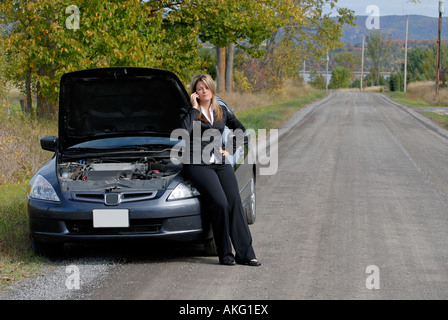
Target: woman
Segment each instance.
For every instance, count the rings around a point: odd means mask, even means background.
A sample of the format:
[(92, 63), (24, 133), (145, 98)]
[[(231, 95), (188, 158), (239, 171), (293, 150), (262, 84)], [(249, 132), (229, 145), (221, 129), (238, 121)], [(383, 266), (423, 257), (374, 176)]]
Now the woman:
[[(211, 217), (211, 222), (218, 253), (220, 263), (224, 265), (235, 265), (235, 263), (257, 266), (262, 265), (256, 258), (252, 245), (252, 239), (243, 208), (235, 175), (231, 164), (227, 164), (222, 158), (228, 156), (228, 152), (220, 148), (220, 154), (211, 153), (201, 158), (199, 163), (194, 161), (184, 165), (184, 173), (200, 193), (205, 201), (209, 206)], [(200, 75), (193, 78), (191, 84), (191, 108), (183, 108), (180, 117), (180, 127), (188, 131), (191, 136), (193, 129), (200, 125), (201, 135), (208, 129), (215, 129), (221, 133), (214, 138), (220, 139), (226, 125), (231, 129), (240, 129), (245, 131), (244, 127), (233, 114), (228, 111), (226, 107), (220, 106), (216, 98), (216, 84), (209, 75)], [(197, 159), (197, 152), (203, 153), (205, 145), (201, 138), (199, 151), (193, 148), (194, 141), (191, 141), (190, 153), (190, 160)], [(232, 242), (236, 253), (235, 257), (232, 252)]]

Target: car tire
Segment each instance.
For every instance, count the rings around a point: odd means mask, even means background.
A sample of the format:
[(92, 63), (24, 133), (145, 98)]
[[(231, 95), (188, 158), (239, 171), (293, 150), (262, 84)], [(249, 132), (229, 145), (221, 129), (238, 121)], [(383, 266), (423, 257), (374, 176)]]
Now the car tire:
[(253, 176), (250, 181), (248, 187), (250, 188), (249, 192), (249, 196), (246, 199), (244, 204), (244, 208), (247, 221), (249, 225), (253, 224), (255, 222), (256, 218), (256, 199), (255, 184), (255, 180), (254, 176)]
[(63, 254), (64, 248), (64, 243), (45, 243), (33, 240), (31, 242), (33, 251), (36, 255), (45, 257), (50, 258), (55, 258)]

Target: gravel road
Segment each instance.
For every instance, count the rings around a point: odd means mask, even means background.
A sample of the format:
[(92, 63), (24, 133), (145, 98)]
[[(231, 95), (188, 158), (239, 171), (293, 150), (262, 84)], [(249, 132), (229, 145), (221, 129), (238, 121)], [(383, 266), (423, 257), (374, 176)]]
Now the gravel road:
[[(155, 300), (186, 299), (285, 300), (306, 299), (448, 299), (448, 136), (446, 132), (410, 109), (392, 103), (384, 95), (367, 93), (332, 93), (330, 97), (298, 112), (280, 131), (278, 172), (274, 175), (257, 177), (257, 222), (251, 226), (256, 253), (263, 266), (255, 268), (239, 265), (231, 267), (218, 265), (216, 257), (204, 256), (199, 246), (145, 243), (79, 246), (69, 247), (68, 258), (56, 261), (37, 278), (24, 280), (0, 295), (0, 299), (148, 299)], [(75, 270), (80, 286), (76, 286)]]

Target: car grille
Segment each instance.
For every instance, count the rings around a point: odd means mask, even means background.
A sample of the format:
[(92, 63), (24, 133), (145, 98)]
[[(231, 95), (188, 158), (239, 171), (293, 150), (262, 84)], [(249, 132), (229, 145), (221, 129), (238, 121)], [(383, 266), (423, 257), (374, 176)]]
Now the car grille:
[(91, 220), (83, 221), (66, 221), (66, 225), (69, 232), (73, 234), (84, 235), (115, 235), (138, 234), (146, 234), (159, 233), (162, 228), (162, 219), (132, 219), (130, 222), (130, 226), (126, 228), (94, 228)]
[(107, 205), (117, 205), (121, 203), (132, 202), (152, 199), (156, 197), (158, 191), (147, 191), (143, 192), (139, 192), (109, 193), (98, 193), (90, 192), (86, 193), (82, 192), (72, 192), (72, 199), (76, 201), (103, 203)]

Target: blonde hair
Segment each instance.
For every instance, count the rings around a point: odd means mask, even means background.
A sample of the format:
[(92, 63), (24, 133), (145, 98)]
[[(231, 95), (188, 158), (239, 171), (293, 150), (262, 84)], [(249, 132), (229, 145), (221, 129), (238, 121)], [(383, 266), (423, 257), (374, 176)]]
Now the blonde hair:
[[(194, 92), (196, 91), (196, 87), (199, 81), (202, 81), (212, 93), (212, 103), (211, 101), (212, 109), (214, 114), (215, 120), (220, 121), (222, 120), (223, 115), (221, 107), (218, 102), (216, 98), (216, 84), (215, 82), (210, 75), (206, 74), (201, 74), (203, 75), (198, 75), (194, 77), (193, 78), (190, 85), (190, 89), (193, 93)], [(200, 109), (200, 113), (196, 119), (204, 122), (208, 122)]]

